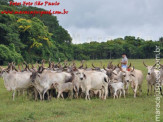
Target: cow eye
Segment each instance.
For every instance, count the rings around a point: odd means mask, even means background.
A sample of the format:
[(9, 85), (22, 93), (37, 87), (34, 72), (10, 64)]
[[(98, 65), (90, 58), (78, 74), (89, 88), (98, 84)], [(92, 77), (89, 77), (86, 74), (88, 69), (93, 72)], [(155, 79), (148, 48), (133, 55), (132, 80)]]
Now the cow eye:
[(123, 76), (126, 77), (126, 75)]

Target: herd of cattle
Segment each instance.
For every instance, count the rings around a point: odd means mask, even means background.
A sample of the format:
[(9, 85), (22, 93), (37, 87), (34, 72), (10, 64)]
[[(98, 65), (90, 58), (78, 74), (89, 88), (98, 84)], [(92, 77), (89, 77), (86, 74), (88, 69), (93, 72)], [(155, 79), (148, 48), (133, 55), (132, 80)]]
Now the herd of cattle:
[[(47, 67), (44, 66), (45, 61), (43, 60), (41, 65), (38, 64), (34, 65), (30, 68), (28, 64), (24, 61), (25, 69), (23, 63), (21, 68), (18, 64), (18, 70), (14, 63), (9, 63), (7, 68), (0, 67), (0, 77), (2, 77), (4, 81), (5, 88), (9, 91), (13, 91), (13, 101), (17, 91), (19, 95), (21, 92), (27, 91), (27, 94), (33, 96), (35, 100), (40, 99), (40, 100), (49, 99), (54, 96), (58, 98), (61, 97), (63, 98), (67, 96), (71, 98), (85, 97), (86, 100), (90, 100), (90, 97), (98, 97), (101, 99), (105, 99), (109, 96), (113, 96), (115, 98), (121, 97), (121, 93), (125, 97), (126, 92), (128, 95), (128, 89), (130, 85), (133, 90), (134, 96), (135, 98), (137, 94), (137, 91), (142, 92), (143, 75), (142, 71), (134, 68), (134, 65), (131, 69), (131, 64), (125, 69), (121, 68), (119, 65), (115, 66), (110, 62), (107, 67), (103, 66), (103, 68), (97, 67), (92, 64), (92, 68), (83, 67), (84, 63), (82, 60), (80, 67), (77, 67), (75, 62), (69, 63), (65, 62), (61, 66), (61, 63), (54, 64), (54, 62), (49, 62), (49, 66)], [(156, 64), (153, 66), (148, 66), (143, 62), (144, 66), (147, 68), (148, 72), (146, 77), (148, 88), (147, 94), (149, 94), (149, 88), (151, 92), (151, 95), (153, 91), (152, 88), (153, 86), (155, 90), (155, 88), (157, 77), (158, 70), (155, 69)], [(162, 95), (163, 75), (163, 65), (160, 65), (160, 91)]]

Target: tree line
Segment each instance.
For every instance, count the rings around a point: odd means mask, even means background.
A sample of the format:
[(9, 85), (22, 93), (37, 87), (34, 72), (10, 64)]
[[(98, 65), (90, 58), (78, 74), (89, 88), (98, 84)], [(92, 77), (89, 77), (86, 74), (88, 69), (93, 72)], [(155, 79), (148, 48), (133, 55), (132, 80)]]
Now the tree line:
[[(0, 14), (0, 64), (1, 65), (14, 61), (14, 62), (19, 63), (25, 60), (25, 61), (33, 63), (37, 61), (41, 61), (43, 59), (48, 60), (49, 58), (53, 61), (64, 60), (76, 60), (103, 59), (116, 58), (120, 58), (122, 53), (124, 53), (130, 58), (154, 58), (155, 45), (161, 46), (161, 51), (163, 51), (162, 45), (163, 39), (161, 37), (159, 41), (146, 40), (132, 36), (125, 36), (124, 38), (120, 38), (109, 40), (106, 42), (99, 42), (93, 41), (89, 43), (77, 44), (72, 44), (72, 39), (68, 31), (63, 28), (59, 23), (56, 16), (44, 15), (40, 17), (40, 15), (35, 15), (35, 16), (23, 14), (22, 15), (6, 14)], [(44, 9), (34, 7), (16, 6), (9, 6), (6, 0), (0, 0), (0, 13), (3, 10), (8, 10), (13, 11), (15, 10), (30, 11), (34, 10), (43, 11)]]

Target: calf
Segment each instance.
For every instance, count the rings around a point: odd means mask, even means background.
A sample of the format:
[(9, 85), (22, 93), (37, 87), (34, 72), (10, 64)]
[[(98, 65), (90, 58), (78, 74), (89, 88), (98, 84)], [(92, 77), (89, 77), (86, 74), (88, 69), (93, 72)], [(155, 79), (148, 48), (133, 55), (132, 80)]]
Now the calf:
[(121, 82), (118, 82), (114, 83), (109, 83), (109, 85), (112, 89), (113, 90), (113, 94), (114, 100), (116, 96), (118, 98), (117, 92), (119, 91), (120, 92), (119, 99), (121, 96), (121, 92), (123, 92), (123, 95), (125, 99), (125, 95), (124, 84)]
[(56, 89), (58, 93), (57, 99), (58, 98), (59, 98), (61, 94), (62, 98), (65, 98), (63, 96), (63, 92), (69, 92), (70, 90), (71, 94), (71, 98), (73, 98), (73, 90), (74, 86), (73, 83), (69, 82), (68, 83), (64, 83), (60, 84), (58, 83), (52, 84), (52, 87)]

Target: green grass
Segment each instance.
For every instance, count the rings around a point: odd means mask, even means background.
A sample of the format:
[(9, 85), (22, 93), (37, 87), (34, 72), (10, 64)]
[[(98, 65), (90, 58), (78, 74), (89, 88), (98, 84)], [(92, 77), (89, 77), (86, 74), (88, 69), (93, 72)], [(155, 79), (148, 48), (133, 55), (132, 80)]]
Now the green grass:
[[(136, 69), (142, 70), (144, 75), (143, 90), (143, 94), (134, 99), (132, 91), (130, 87), (130, 92), (126, 99), (123, 98), (114, 100), (115, 99), (109, 98), (105, 101), (98, 99), (94, 98), (89, 101), (85, 101), (84, 99), (72, 99), (74, 100), (66, 99), (64, 100), (60, 99), (58, 100), (54, 98), (50, 101), (35, 101), (31, 99), (27, 98), (27, 96), (20, 96), (15, 98), (15, 101), (12, 101), (12, 93), (7, 91), (4, 86), (3, 80), (0, 77), (0, 121), (5, 122), (9, 121), (18, 122), (23, 122), (27, 121), (32, 122), (45, 122), (62, 121), (71, 122), (76, 121), (101, 122), (105, 121), (114, 122), (151, 122), (155, 121), (155, 96), (146, 96), (147, 90), (147, 84), (145, 78), (147, 71), (145, 67), (143, 66), (142, 61), (144, 60), (138, 59), (133, 60), (129, 60)], [(145, 61), (147, 65), (153, 65), (155, 61), (154, 59), (147, 59), (143, 61)], [(93, 61), (95, 65), (100, 66), (99, 60), (87, 61), (88, 66), (90, 66)], [(161, 116), (163, 111), (162, 105), (163, 107), (163, 100), (161, 97)], [(113, 64), (117, 64), (121, 60), (112, 60)], [(101, 60), (106, 67), (108, 60)], [(78, 66), (81, 64), (77, 61)], [(163, 121), (163, 118), (160, 119)], [(163, 60), (161, 63), (163, 64)]]

